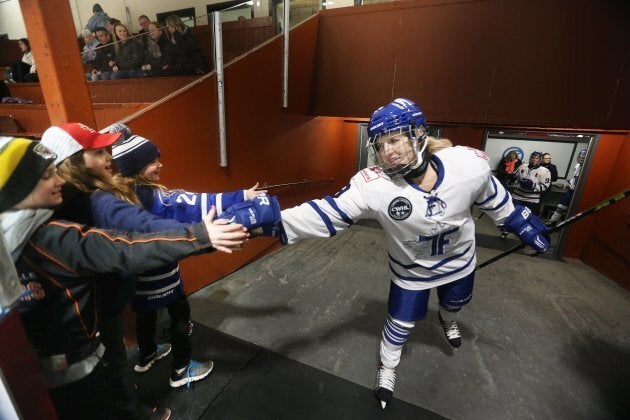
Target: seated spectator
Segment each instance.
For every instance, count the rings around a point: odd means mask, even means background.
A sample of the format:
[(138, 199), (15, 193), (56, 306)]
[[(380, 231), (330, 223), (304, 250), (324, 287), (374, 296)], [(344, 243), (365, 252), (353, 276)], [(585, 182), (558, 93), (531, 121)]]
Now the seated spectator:
[(125, 25), (118, 23), (114, 25), (114, 42), (115, 56), (113, 65), (109, 63), (113, 71), (111, 78), (115, 80), (138, 77), (141, 75), (140, 70), (143, 59), (143, 50), (142, 43), (135, 38), (131, 37), (129, 32)]
[(173, 47), (166, 35), (157, 22), (151, 22), (149, 25), (149, 36), (145, 50), (144, 59), (141, 69), (145, 71), (145, 76), (167, 76), (172, 75)]
[(115, 51), (110, 34), (106, 28), (100, 27), (96, 29), (96, 36), (99, 41), (96, 51), (96, 57), (94, 63), (94, 67), (90, 74), (87, 75), (89, 80), (95, 81), (98, 80), (110, 80), (113, 71), (109, 63), (114, 63)]
[(110, 18), (107, 14), (98, 3), (93, 5), (93, 14), (88, 21), (85, 28), (92, 33), (94, 33), (98, 27), (107, 27)]
[(114, 26), (119, 23), (121, 23), (122, 22), (118, 19), (114, 18), (110, 18), (109, 21), (106, 26), (107, 30), (109, 31), (111, 35), (114, 35)]
[(200, 48), (196, 39), (190, 30), (181, 20), (179, 16), (175, 15), (169, 15), (165, 21), (167, 28), (167, 34), (171, 42), (174, 46), (173, 53), (173, 69), (176, 75), (190, 75), (203, 74), (209, 71), (209, 65), (203, 57)]
[(84, 45), (82, 55), (82, 62), (85, 64), (89, 64), (93, 65), (96, 57), (96, 52), (95, 48), (98, 46), (99, 42), (95, 37), (94, 34), (87, 29), (81, 30), (81, 36), (84, 41)]
[(143, 44), (146, 50), (148, 40), (149, 38), (149, 31), (150, 31), (149, 27), (150, 21), (149, 19), (146, 15), (142, 15), (138, 17), (138, 24), (139, 24), (141, 28), (139, 32), (138, 31), (138, 35), (142, 35), (138, 38)]
[(12, 78), (8, 81), (21, 83), (26, 82), (39, 82), (36, 72), (36, 67), (29, 40), (26, 38), (21, 38), (18, 42), (18, 46), (23, 53), (22, 60), (11, 65)]
[(149, 18), (146, 15), (142, 15), (138, 17), (138, 22), (141, 27), (141, 29), (138, 34), (148, 34), (149, 32), (149, 26), (150, 22)]

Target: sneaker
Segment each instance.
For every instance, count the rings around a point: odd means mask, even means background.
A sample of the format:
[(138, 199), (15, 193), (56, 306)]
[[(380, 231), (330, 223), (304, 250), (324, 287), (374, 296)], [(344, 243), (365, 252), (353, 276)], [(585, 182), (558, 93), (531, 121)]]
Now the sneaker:
[(150, 369), (154, 362), (165, 357), (170, 353), (172, 348), (170, 343), (165, 343), (157, 346), (157, 350), (147, 357), (139, 356), (138, 361), (134, 368), (135, 371), (140, 373), (148, 371)]
[(199, 362), (190, 359), (188, 366), (178, 370), (173, 370), (169, 382), (170, 386), (175, 388), (184, 385), (190, 386), (191, 382), (202, 380), (209, 375), (213, 368), (213, 361)]
[(376, 397), (380, 402), (383, 410), (391, 400), (393, 398), (393, 394), (396, 376), (395, 369), (386, 368), (382, 365), (380, 365), (377, 372), (376, 383), (374, 391)]
[(439, 320), (443, 330), (446, 338), (450, 345), (455, 348), (459, 348), (461, 345), (461, 335), (456, 321), (452, 321), (448, 322), (443, 319), (440, 312), (438, 311)]

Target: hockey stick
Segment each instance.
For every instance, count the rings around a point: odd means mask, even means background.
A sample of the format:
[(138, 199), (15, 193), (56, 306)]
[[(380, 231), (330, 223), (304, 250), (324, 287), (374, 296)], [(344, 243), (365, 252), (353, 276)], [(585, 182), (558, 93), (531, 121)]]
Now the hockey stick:
[(317, 183), (330, 182), (334, 180), (331, 178), (323, 180), (321, 180), (307, 181), (307, 180), (299, 182), (292, 182), (279, 184), (267, 185), (266, 183), (258, 188), (256, 189), (258, 190), (275, 188), (288, 186), (301, 185)]
[[(573, 216), (558, 224), (554, 227), (547, 230), (548, 234), (554, 233), (567, 226), (595, 213), (626, 198), (630, 195), (630, 189), (620, 192), (620, 193), (601, 202), (596, 205), (581, 212)], [(476, 266), (475, 271), (497, 261), (527, 246), (527, 243), (522, 243)]]

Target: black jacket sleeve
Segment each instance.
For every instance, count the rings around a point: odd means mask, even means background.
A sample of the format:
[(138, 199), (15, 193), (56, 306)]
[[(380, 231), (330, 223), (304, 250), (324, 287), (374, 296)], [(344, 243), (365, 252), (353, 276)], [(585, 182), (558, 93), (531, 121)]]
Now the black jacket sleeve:
[(46, 259), (71, 273), (91, 273), (130, 272), (137, 273), (156, 268), (201, 252), (206, 249), (211, 251), (211, 243), (203, 222), (191, 224), (185, 231), (167, 231), (143, 234), (91, 228), (86, 226), (60, 220), (55, 220), (41, 226), (30, 238), (29, 245)]

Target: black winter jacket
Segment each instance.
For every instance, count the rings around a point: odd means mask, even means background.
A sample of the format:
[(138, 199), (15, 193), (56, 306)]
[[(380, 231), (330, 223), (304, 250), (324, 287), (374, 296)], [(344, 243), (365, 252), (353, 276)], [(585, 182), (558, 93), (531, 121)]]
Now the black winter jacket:
[(103, 72), (112, 71), (111, 67), (109, 66), (109, 62), (115, 60), (115, 52), (114, 45), (110, 42), (103, 47), (101, 43), (97, 44), (96, 57), (93, 65), (96, 70)]
[(140, 272), (162, 266), (210, 248), (211, 243), (203, 223), (192, 224), (186, 231), (172, 231), (141, 234), (110, 230), (100, 230), (69, 222), (57, 220), (46, 223), (34, 232), (16, 263), (21, 282), (31, 293), (20, 302), (19, 308), (26, 330), (40, 357), (65, 354), (69, 364), (80, 360), (94, 350), (100, 341), (96, 334), (98, 326), (96, 313), (95, 278), (92, 273), (111, 273)]

